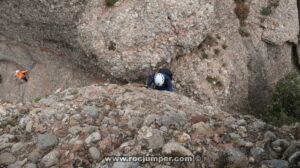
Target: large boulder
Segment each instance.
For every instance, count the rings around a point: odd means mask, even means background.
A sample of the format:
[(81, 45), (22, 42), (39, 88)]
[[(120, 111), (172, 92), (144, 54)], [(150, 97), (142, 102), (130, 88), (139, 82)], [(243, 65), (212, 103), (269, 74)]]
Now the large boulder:
[[(80, 80), (85, 74), (74, 75), (72, 68), (81, 69), (85, 71), (111, 80), (116, 78), (120, 81), (142, 81), (151, 73), (161, 67), (170, 67), (174, 73), (175, 90), (189, 96), (201, 102), (208, 102), (214, 104), (221, 104), (225, 109), (238, 110), (260, 109), (270, 102), (272, 87), (281, 77), (293, 68), (291, 56), (292, 52), (290, 42), (296, 41), (299, 29), (298, 14), (296, 1), (280, 1), (276, 3), (267, 0), (237, 1), (193, 0), (160, 0), (120, 0), (111, 7), (106, 6), (104, 0), (85, 0), (37, 1), (25, 0), (21, 3), (17, 0), (1, 0), (0, 5), (0, 34), (5, 50), (0, 52), (0, 71), (4, 85), (3, 90), (5, 99), (11, 99), (18, 96), (28, 100), (31, 94), (37, 96), (40, 91), (45, 94), (45, 90), (52, 90), (77, 82), (79, 86), (96, 81), (89, 78)], [(17, 82), (12, 80), (12, 72), (18, 67), (24, 67), (32, 71), (31, 85), (39, 87), (28, 87), (19, 83), (11, 85), (8, 84)], [(21, 51), (16, 46), (22, 46), (39, 52), (34, 54)], [(266, 16), (262, 14), (261, 10), (271, 5), (271, 12)], [(63, 69), (57, 76), (57, 69), (63, 65), (70, 65), (70, 70)], [(12, 44), (12, 54), (7, 44)], [(60, 80), (64, 81), (57, 86)], [(244, 10), (239, 9), (242, 5)]]

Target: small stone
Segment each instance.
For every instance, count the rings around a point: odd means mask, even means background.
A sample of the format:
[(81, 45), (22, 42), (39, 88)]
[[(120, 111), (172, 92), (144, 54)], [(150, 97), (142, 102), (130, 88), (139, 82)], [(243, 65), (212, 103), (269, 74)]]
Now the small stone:
[(86, 144), (89, 145), (92, 143), (95, 143), (101, 140), (101, 136), (99, 132), (95, 132), (93, 133), (86, 138), (85, 141)]
[(82, 118), (81, 114), (76, 114), (72, 116), (72, 118), (78, 121), (81, 121), (82, 119)]
[(52, 134), (40, 134), (38, 137), (38, 146), (41, 150), (45, 150), (50, 148), (56, 146), (58, 142), (58, 140), (56, 136)]
[(166, 144), (163, 147), (162, 151), (163, 153), (168, 155), (175, 154), (179, 154), (181, 156), (193, 156), (192, 152), (184, 147), (180, 144), (176, 142), (170, 142)]
[(86, 132), (90, 134), (94, 132), (97, 128), (98, 127), (92, 126), (85, 126), (87, 127), (83, 127), (83, 132)]
[(11, 143), (0, 143), (0, 151), (13, 146), (15, 144)]
[(30, 121), (28, 122), (27, 122), (25, 130), (30, 133), (31, 131), (32, 133), (32, 129), (33, 123), (34, 122)]
[(74, 99), (76, 97), (73, 95), (67, 95), (63, 97), (62, 100), (69, 101)]
[(141, 118), (135, 117), (137, 118), (134, 118), (130, 120), (129, 120), (128, 124), (128, 128), (133, 129), (131, 130), (135, 129), (139, 129), (142, 125), (143, 123), (143, 119)]
[(192, 127), (196, 129), (197, 133), (205, 135), (210, 137), (213, 136), (213, 130), (209, 127), (210, 126), (202, 122), (200, 122), (198, 123), (193, 125)]
[(77, 126), (70, 127), (68, 130), (71, 134), (75, 135), (81, 132), (81, 127), (77, 125)]
[(295, 152), (293, 155), (292, 154), (289, 158), (289, 160), (288, 158), (289, 163), (296, 165), (297, 163), (298, 161), (299, 163), (300, 157), (300, 151)]
[(83, 145), (84, 147), (83, 142), (79, 141), (76, 141), (73, 146), (71, 151), (74, 152), (80, 151), (83, 147)]
[(191, 139), (190, 135), (186, 134), (188, 133), (184, 133), (178, 137), (177, 140), (178, 142), (183, 143)]
[(99, 142), (99, 149), (103, 151), (107, 150), (108, 149), (112, 146), (112, 140), (108, 137), (104, 138), (103, 140)]
[(17, 143), (13, 145), (11, 149), (12, 154), (13, 153), (16, 153), (22, 150), (26, 145), (22, 143)]
[(139, 163), (137, 162), (116, 162), (114, 163), (112, 168), (138, 168), (139, 167)]
[(53, 150), (42, 158), (41, 163), (44, 167), (50, 167), (58, 163), (59, 161), (60, 153), (58, 151), (54, 150)]
[(155, 166), (155, 168), (173, 168), (173, 167), (165, 165), (159, 165)]
[(99, 112), (97, 108), (93, 106), (84, 106), (83, 108), (83, 112), (88, 115), (92, 117), (97, 117), (99, 114)]
[(241, 138), (238, 134), (234, 133), (230, 133), (229, 136), (230, 134), (231, 139), (235, 141)]
[(16, 158), (10, 153), (5, 152), (5, 153), (0, 154), (0, 166), (1, 164), (5, 165), (9, 165), (15, 162), (16, 162)]
[(241, 168), (248, 168), (249, 161), (245, 154), (235, 149), (231, 148), (232, 149), (227, 149), (220, 157), (220, 159), (225, 161), (223, 165), (224, 167)]
[(27, 157), (28, 161), (29, 161), (33, 163), (37, 163), (41, 157), (41, 154), (38, 152), (32, 152), (28, 155), (28, 159)]
[(266, 126), (266, 123), (260, 120), (258, 120), (254, 122), (253, 122), (251, 127), (250, 125), (250, 129), (255, 130), (253, 131), (258, 131), (262, 129)]
[(236, 124), (240, 126), (246, 125), (248, 123), (243, 119), (239, 120), (238, 120)]
[(37, 165), (32, 163), (28, 163), (23, 167), (26, 168), (37, 168)]
[(283, 160), (265, 160), (263, 161), (259, 164), (269, 166), (273, 168), (289, 168), (289, 163), (287, 161)]
[(89, 152), (91, 156), (94, 160), (98, 160), (100, 158), (100, 154), (99, 150), (95, 147), (91, 147), (90, 149), (89, 147)]
[(27, 158), (26, 158), (21, 161), (16, 161), (15, 163), (21, 166), (25, 165), (26, 161), (27, 163)]
[(117, 124), (115, 119), (107, 117), (104, 117), (102, 121), (102, 124), (112, 125), (116, 125)]
[(151, 114), (147, 116), (144, 121), (143, 125), (149, 126), (150, 125), (157, 122), (160, 118), (160, 116), (156, 114)]
[(258, 147), (255, 147), (251, 148), (250, 152), (253, 157), (256, 158), (257, 158), (265, 154), (265, 150), (262, 148)]
[(206, 123), (209, 119), (210, 118), (206, 115), (196, 115), (198, 116), (193, 116), (190, 121), (192, 124), (196, 124), (197, 123), (202, 122)]
[(142, 141), (145, 141), (147, 145), (145, 146), (149, 149), (158, 149), (163, 147), (164, 143), (164, 139), (160, 130), (154, 129), (148, 129), (143, 132), (139, 132), (140, 134), (140, 138), (141, 136)]
[(177, 128), (179, 128), (183, 126), (187, 123), (186, 115), (185, 113), (177, 112), (179, 113), (173, 112), (168, 112), (162, 116), (159, 120), (159, 125), (165, 126), (167, 127), (171, 127), (169, 126), (173, 125)]
[(7, 168), (22, 168), (22, 166), (16, 163), (12, 163), (14, 164), (10, 164)]
[(50, 98), (42, 98), (39, 102), (40, 104), (44, 104), (50, 106), (55, 104), (56, 103), (58, 102), (53, 98), (49, 97)]
[(225, 126), (229, 125), (233, 125), (231, 124), (236, 123), (236, 119), (234, 117), (230, 116), (228, 117), (225, 118), (225, 120), (223, 116), (223, 120), (222, 118), (224, 125), (227, 125)]
[(15, 136), (10, 134), (3, 134), (0, 138), (0, 142), (3, 143), (7, 143), (15, 139)]
[(160, 130), (164, 132), (167, 132), (168, 131), (167, 127), (163, 126), (159, 128), (161, 129)]
[(277, 139), (275, 134), (273, 132), (269, 131), (267, 131), (266, 133), (265, 131), (264, 137), (264, 141), (267, 141), (265, 142), (270, 141), (272, 142)]

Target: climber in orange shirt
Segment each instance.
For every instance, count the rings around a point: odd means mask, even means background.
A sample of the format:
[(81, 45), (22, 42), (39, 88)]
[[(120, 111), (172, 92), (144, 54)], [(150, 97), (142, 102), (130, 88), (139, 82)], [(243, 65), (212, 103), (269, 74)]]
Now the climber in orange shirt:
[(28, 81), (26, 73), (29, 71), (27, 70), (22, 70), (24, 71), (16, 70), (16, 74), (18, 77), (26, 82)]

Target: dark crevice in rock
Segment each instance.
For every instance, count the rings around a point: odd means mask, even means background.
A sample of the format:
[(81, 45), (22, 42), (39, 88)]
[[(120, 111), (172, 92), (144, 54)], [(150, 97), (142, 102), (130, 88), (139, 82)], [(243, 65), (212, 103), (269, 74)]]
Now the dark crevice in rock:
[(299, 49), (300, 51), (299, 47), (299, 43), (297, 46), (297, 44), (293, 42), (289, 42), (287, 43), (291, 45), (291, 47), (292, 53), (291, 51), (292, 63), (293, 63), (295, 68), (296, 68), (299, 73), (300, 71), (300, 62)]
[(298, 17), (299, 29), (298, 40), (298, 44), (300, 44), (300, 0), (297, 0), (297, 5), (298, 13)]
[[(262, 55), (255, 47), (252, 41), (250, 40), (244, 40), (244, 44), (248, 51), (249, 55), (248, 69), (249, 71), (249, 79), (248, 88), (249, 86), (248, 94), (248, 98), (250, 107), (255, 113), (259, 114), (259, 113), (269, 102), (269, 100), (270, 96), (267, 82), (265, 78), (267, 71), (266, 73), (265, 66), (266, 66)], [(270, 47), (272, 48), (270, 44), (268, 50), (271, 50)]]

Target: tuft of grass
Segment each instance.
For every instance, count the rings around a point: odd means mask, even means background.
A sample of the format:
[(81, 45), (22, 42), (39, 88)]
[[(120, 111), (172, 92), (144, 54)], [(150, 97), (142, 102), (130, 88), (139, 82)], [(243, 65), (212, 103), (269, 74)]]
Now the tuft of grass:
[(41, 99), (41, 97), (38, 97), (32, 100), (36, 103), (40, 101)]
[(206, 80), (213, 85), (217, 87), (223, 87), (223, 84), (218, 78), (210, 76), (207, 76)]
[(276, 126), (289, 125), (296, 122), (300, 122), (300, 75), (296, 72), (290, 72), (283, 78), (278, 81), (275, 87), (275, 91), (274, 91), (272, 99), (273, 99), (273, 104), (266, 110), (266, 114), (261, 117), (265, 120), (265, 121), (270, 123), (276, 125)]
[(203, 42), (199, 44), (198, 49), (203, 49), (205, 47), (210, 47), (219, 43), (217, 41), (213, 36), (209, 35), (202, 41)]
[(108, 48), (108, 49), (114, 51), (116, 50), (116, 44), (112, 41), (111, 40)]
[(279, 6), (279, 1), (281, 0), (271, 0), (270, 2), (270, 6), (276, 8)]
[(228, 45), (227, 44), (223, 44), (222, 47), (225, 51), (228, 47)]
[(9, 125), (14, 126), (18, 125), (17, 124), (16, 121), (10, 120), (6, 121), (4, 121), (4, 122), (0, 124), (0, 128), (4, 128)]
[(205, 53), (202, 53), (203, 60), (204, 59), (208, 59), (209, 57), (209, 55), (208, 54), (204, 52)]
[(245, 3), (241, 1), (236, 1), (236, 6), (234, 10), (235, 13), (237, 17), (240, 21), (241, 24), (243, 24), (247, 18), (249, 14), (250, 10), (249, 4), (248, 6), (246, 3)]
[(272, 10), (270, 6), (266, 6), (268, 7), (262, 7), (261, 12), (260, 10), (261, 15), (269, 16), (272, 12)]
[(76, 89), (75, 89), (71, 91), (71, 95), (74, 95), (78, 94), (78, 90)]
[(239, 32), (241, 36), (246, 37), (250, 36), (250, 34), (246, 27), (245, 26), (241, 26), (240, 28), (239, 26)]
[(117, 0), (105, 0), (105, 3), (107, 7), (111, 7), (112, 6), (117, 2), (119, 1)]
[(220, 49), (214, 49), (215, 54), (218, 55), (220, 54)]

